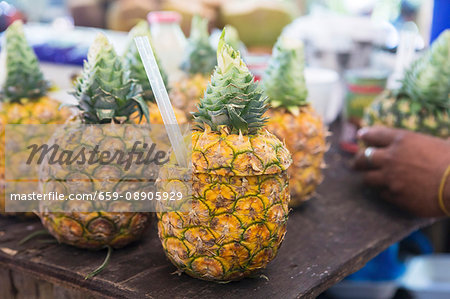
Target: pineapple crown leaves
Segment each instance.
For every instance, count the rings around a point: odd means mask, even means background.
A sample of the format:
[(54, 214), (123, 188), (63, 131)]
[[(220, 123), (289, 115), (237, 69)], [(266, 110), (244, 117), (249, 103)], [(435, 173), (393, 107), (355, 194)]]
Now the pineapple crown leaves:
[(10, 25), (6, 31), (3, 42), (2, 61), (6, 69), (5, 76), (3, 79), (2, 90), (0, 94), (1, 101), (10, 102), (19, 102), (22, 98), (37, 99), (45, 95), (50, 86), (49, 82), (45, 80), (43, 75), (39, 67), (39, 63), (35, 53), (26, 40), (23, 30), (23, 23), (20, 21), (16, 21)]
[(228, 128), (229, 132), (236, 134), (240, 133), (247, 134), (256, 134), (259, 129), (264, 126), (266, 120), (263, 116), (267, 109), (266, 99), (263, 95), (263, 91), (254, 80), (254, 78), (241, 58), (239, 52), (234, 50), (225, 42), (224, 37), (225, 31), (224, 29), (220, 39), (217, 52), (217, 57), (218, 65), (215, 70), (204, 96), (201, 100), (197, 112), (193, 114), (196, 125), (196, 129), (203, 130), (208, 127), (217, 132), (224, 126)]
[(184, 71), (190, 74), (205, 74), (209, 75), (213, 71), (216, 64), (216, 53), (209, 41), (208, 24), (208, 20), (200, 17), (201, 16), (194, 16), (191, 25), (191, 30), (186, 51), (186, 55), (180, 67)]
[(122, 61), (104, 35), (99, 34), (94, 42), (91, 46), (88, 53), (88, 58), (85, 62), (82, 74), (76, 83), (75, 88), (74, 95), (78, 101), (77, 108), (81, 111), (81, 115), (83, 122), (91, 124), (98, 124), (114, 122), (121, 123), (129, 121), (133, 113), (137, 112), (148, 120), (148, 107), (141, 96), (142, 90), (141, 86), (134, 80), (130, 78), (129, 71), (124, 70)]
[[(145, 101), (154, 103), (156, 101), (142, 62), (140, 55), (134, 42), (134, 38), (138, 36), (147, 36), (150, 42), (152, 41), (148, 24), (145, 20), (141, 20), (133, 27), (129, 33), (128, 37), (129, 39), (127, 48), (124, 54), (124, 61), (125, 65), (130, 72), (130, 77), (135, 80), (141, 85), (143, 91), (142, 95)], [(159, 59), (155, 56), (164, 84), (167, 89), (168, 83), (168, 76), (162, 67)]]
[(402, 86), (397, 92), (398, 97), (405, 95), (411, 100), (434, 109), (442, 109), (447, 110), (450, 114), (450, 28), (442, 33), (427, 52), (419, 58), (405, 71), (405, 75), (402, 81)]
[(277, 41), (274, 47), (272, 57), (263, 77), (263, 85), (270, 103), (274, 108), (279, 107), (285, 108), (296, 116), (300, 111), (299, 107), (307, 104), (306, 100), (308, 92), (306, 86), (304, 75), (304, 58), (303, 43), (298, 40), (281, 36)]
[(225, 27), (226, 31), (225, 38), (225, 42), (229, 45), (234, 49), (238, 50), (239, 49), (242, 42), (240, 40), (238, 31), (234, 26), (230, 25), (226, 25)]

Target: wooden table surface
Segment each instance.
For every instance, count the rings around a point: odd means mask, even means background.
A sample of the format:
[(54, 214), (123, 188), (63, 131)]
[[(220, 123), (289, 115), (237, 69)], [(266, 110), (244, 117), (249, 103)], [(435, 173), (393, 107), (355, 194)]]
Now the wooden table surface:
[(318, 197), (310, 201), (301, 208), (290, 213), (287, 235), (276, 259), (269, 264), (262, 276), (226, 284), (220, 284), (196, 280), (184, 274), (180, 275), (173, 274), (176, 269), (165, 257), (153, 226), (147, 233), (142, 241), (121, 250), (114, 251), (111, 262), (105, 271), (93, 279), (85, 280), (84, 276), (98, 266), (103, 260), (106, 252), (90, 252), (63, 245), (39, 243), (37, 238), (19, 247), (18, 241), (35, 230), (42, 229), (38, 221), (21, 221), (11, 218), (0, 218), (0, 270), (26, 274), (31, 277), (48, 281), (55, 285), (66, 287), (97, 297), (103, 296), (117, 298), (205, 298), (219, 297), (234, 298), (277, 298), (314, 297), (345, 277), (363, 267), (365, 263), (392, 244), (400, 240), (412, 232), (433, 222), (429, 219), (416, 219), (405, 214), (393, 207), (379, 201), (374, 193), (363, 186), (359, 175), (350, 169), (350, 157), (340, 154), (335, 141), (326, 158), (329, 168), (325, 171), (326, 179), (318, 190)]

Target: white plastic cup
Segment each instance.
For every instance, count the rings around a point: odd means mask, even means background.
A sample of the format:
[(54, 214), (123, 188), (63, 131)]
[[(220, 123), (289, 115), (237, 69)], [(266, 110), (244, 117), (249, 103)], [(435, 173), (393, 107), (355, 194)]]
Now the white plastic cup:
[(305, 68), (305, 75), (306, 85), (308, 89), (308, 96), (307, 100), (311, 103), (312, 106), (322, 118), (326, 124), (329, 124), (336, 119), (342, 109), (343, 103), (343, 90), (339, 83), (339, 77), (338, 73), (330, 69), (320, 68)]

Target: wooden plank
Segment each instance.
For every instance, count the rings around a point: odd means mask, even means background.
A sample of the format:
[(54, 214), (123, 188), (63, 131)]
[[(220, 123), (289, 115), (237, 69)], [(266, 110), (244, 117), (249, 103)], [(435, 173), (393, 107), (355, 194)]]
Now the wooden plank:
[(360, 176), (352, 171), (350, 157), (341, 154), (334, 143), (326, 158), (329, 168), (325, 171), (326, 179), (318, 190), (319, 196), (291, 213), (288, 226), (288, 233), (276, 259), (262, 272), (263, 276), (227, 284), (219, 284), (192, 279), (186, 275), (179, 276), (172, 274), (176, 270), (165, 257), (156, 234), (156, 229), (154, 223), (143, 240), (124, 249), (114, 252), (110, 265), (103, 273), (94, 279), (84, 280), (84, 276), (101, 263), (105, 252), (90, 252), (63, 245), (51, 244), (42, 244), (35, 240), (21, 246), (16, 243), (32, 231), (41, 229), (38, 221), (25, 222), (7, 218), (0, 218), (0, 247), (18, 251), (16, 255), (8, 255), (0, 250), (0, 269), (8, 268), (17, 272), (31, 274), (35, 277), (52, 283), (66, 289), (75, 288), (96, 297), (129, 298), (184, 298), (194, 296), (198, 298), (221, 297), (231, 298), (248, 297), (270, 297), (287, 298), (316, 296), (346, 276), (358, 270), (369, 260), (393, 243), (400, 240), (412, 232), (435, 221), (431, 219), (417, 219), (407, 215), (395, 208), (378, 200), (376, 194), (362, 185)]
[(61, 298), (70, 299), (92, 299), (96, 297), (91, 296), (84, 291), (70, 288), (66, 288), (49, 282), (38, 279), (33, 276), (22, 271), (20, 272), (6, 268), (2, 268), (0, 271), (0, 298), (6, 299), (10, 298), (19, 299), (38, 299), (42, 298), (49, 299), (57, 299)]
[(17, 292), (18, 291), (14, 288), (14, 284), (12, 283), (10, 274), (11, 270), (7, 268), (3, 267), (0, 267), (0, 298), (8, 298), (12, 297), (13, 298)]

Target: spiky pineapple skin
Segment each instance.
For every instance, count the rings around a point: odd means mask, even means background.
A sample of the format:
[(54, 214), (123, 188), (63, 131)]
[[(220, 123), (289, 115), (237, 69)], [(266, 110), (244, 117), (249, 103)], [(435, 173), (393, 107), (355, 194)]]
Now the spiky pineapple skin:
[[(63, 124), (71, 115), (71, 111), (66, 108), (59, 109), (61, 104), (61, 103), (47, 96), (44, 96), (38, 99), (31, 99), (24, 98), (17, 102), (10, 102), (1, 104), (0, 117), (0, 140), (2, 141), (0, 145), (0, 214), (4, 214), (5, 209), (5, 132), (6, 124), (28, 125), (41, 124)], [(28, 212), (30, 213), (7, 213), (7, 215), (12, 216), (18, 215), (28, 217), (34, 217), (34, 213)], [(24, 150), (16, 153), (8, 153), (18, 156), (24, 154)], [(9, 159), (14, 160), (13, 155)]]
[(197, 106), (207, 87), (210, 77), (205, 75), (200, 74), (196, 74), (191, 76), (187, 76), (183, 78), (179, 81), (175, 83), (170, 93), (170, 98), (174, 107), (179, 109), (185, 113), (187, 118), (190, 119), (192, 118), (191, 112), (197, 111)]
[(363, 126), (371, 126), (378, 125), (409, 130), (444, 138), (450, 137), (450, 116), (447, 111), (440, 109), (435, 109), (431, 110), (426, 107), (412, 101), (406, 97), (396, 97), (391, 91), (384, 91), (365, 111), (363, 122)]
[(140, 213), (105, 213), (101, 212), (85, 213), (44, 213), (39, 214), (43, 225), (59, 242), (81, 248), (93, 250), (98, 250), (108, 246), (115, 248), (121, 248), (141, 238), (142, 235), (150, 220), (150, 214)]
[[(184, 207), (179, 210), (166, 210), (158, 213), (158, 231), (165, 253), (175, 266), (195, 278), (213, 281), (227, 281), (238, 280), (249, 276), (266, 267), (269, 262), (274, 259), (285, 235), (288, 216), (288, 206), (290, 198), (288, 177), (286, 170), (292, 161), (289, 152), (275, 136), (267, 132), (262, 132), (256, 135), (240, 135), (205, 131), (203, 132), (194, 131), (192, 138), (193, 153), (192, 157), (193, 171), (191, 185), (192, 199), (183, 203)], [(168, 189), (170, 184), (179, 179), (178, 177), (171, 180), (164, 169), (159, 173), (162, 184), (161, 190)]]
[(288, 171), (290, 178), (290, 184), (291, 196), (290, 207), (298, 207), (312, 196), (317, 187), (323, 180), (322, 168), (324, 167), (324, 155), (328, 147), (326, 143), (326, 138), (327, 130), (320, 117), (309, 104), (300, 108), (300, 112), (297, 116), (282, 108), (277, 108), (269, 109), (266, 115), (268, 117), (267, 130), (276, 135), (279, 139), (284, 141), (288, 149), (292, 155), (293, 162)]
[[(60, 206), (56, 207), (52, 204), (50, 212), (45, 204), (41, 204), (39, 214), (43, 225), (59, 242), (78, 247), (94, 250), (110, 246), (114, 248), (120, 248), (140, 238), (150, 221), (150, 214), (133, 212), (132, 203), (116, 202), (97, 202), (62, 202)], [(50, 164), (45, 159), (40, 169), (40, 177), (43, 193), (58, 192), (67, 195), (109, 191), (122, 192), (127, 191), (130, 184), (125, 177), (148, 178), (150, 169), (145, 165), (138, 166), (134, 165), (126, 172), (122, 165), (111, 163), (103, 165), (85, 163), (77, 166), (64, 164)], [(151, 145), (151, 138), (147, 130), (141, 129), (139, 125), (129, 125), (125, 126), (118, 124), (92, 125), (83, 125), (76, 119), (56, 130), (52, 138), (51, 144), (57, 144), (62, 149), (75, 151), (81, 145), (89, 150), (99, 144), (99, 151), (110, 150), (121, 150), (125, 152), (131, 152), (135, 139)], [(149, 178), (149, 184), (140, 184), (136, 192), (144, 191), (149, 192), (155, 190)], [(85, 208), (82, 212), (76, 211), (80, 204)], [(83, 205), (96, 205), (90, 209)]]

